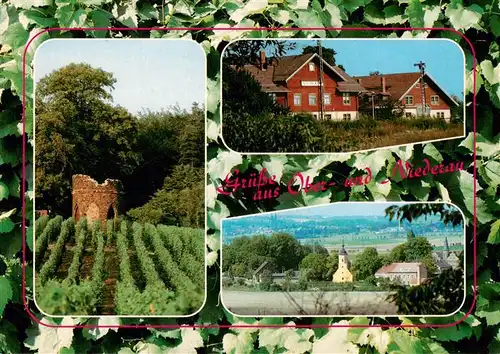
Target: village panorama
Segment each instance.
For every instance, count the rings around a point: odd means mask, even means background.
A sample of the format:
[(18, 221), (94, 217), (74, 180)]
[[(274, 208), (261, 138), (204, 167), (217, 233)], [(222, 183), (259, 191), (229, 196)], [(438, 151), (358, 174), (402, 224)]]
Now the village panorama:
[(464, 231), (462, 214), (456, 207), (443, 203), (351, 203), (332, 203), (326, 206), (305, 208), (226, 219), (222, 223), (223, 242), (222, 263), (222, 301), (226, 308), (237, 315), (267, 316), (272, 315), (303, 316), (336, 315), (443, 315), (455, 312), (461, 305), (464, 295)]

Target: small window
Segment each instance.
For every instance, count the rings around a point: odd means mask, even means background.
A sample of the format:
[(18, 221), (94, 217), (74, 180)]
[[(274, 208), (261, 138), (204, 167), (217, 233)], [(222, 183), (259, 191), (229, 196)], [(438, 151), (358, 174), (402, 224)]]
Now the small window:
[(299, 92), (298, 94), (294, 94), (294, 105), (296, 106), (300, 106), (301, 104), (301, 95)]
[(420, 88), (420, 84), (418, 82), (415, 86), (415, 88)]
[(412, 117), (412, 113), (408, 112), (405, 113), (406, 118), (411, 118)]
[(276, 103), (276, 93), (270, 93), (269, 95), (274, 103), (275, 101)]
[(315, 71), (315, 64), (312, 62), (310, 62), (309, 65), (309, 71)]
[(323, 103), (326, 105), (330, 105), (331, 103), (331, 97), (329, 93), (325, 93), (323, 96)]
[(309, 97), (309, 105), (311, 106), (315, 106), (316, 104), (316, 94), (314, 93), (310, 93), (308, 97)]
[(433, 105), (437, 105), (439, 102), (439, 96), (435, 95), (432, 95), (431, 98), (431, 104)]
[(444, 112), (437, 112), (437, 118), (441, 118), (444, 119)]
[(351, 119), (351, 114), (349, 113), (344, 113), (343, 116), (343, 120), (350, 121)]
[(332, 115), (330, 114), (325, 114), (324, 117), (325, 119), (330, 120), (332, 119)]
[(345, 92), (344, 94), (343, 92), (343, 104), (346, 105), (350, 105), (350, 97), (349, 93)]
[(413, 105), (414, 101), (413, 100), (413, 96), (411, 95), (409, 95), (405, 97), (405, 104), (409, 105)]

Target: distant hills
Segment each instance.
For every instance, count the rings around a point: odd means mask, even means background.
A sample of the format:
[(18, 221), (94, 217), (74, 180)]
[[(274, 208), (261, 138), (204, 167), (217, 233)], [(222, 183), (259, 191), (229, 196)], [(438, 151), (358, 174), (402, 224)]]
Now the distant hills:
[(230, 243), (233, 238), (241, 236), (264, 235), (269, 236), (274, 233), (281, 232), (292, 234), (303, 243), (309, 243), (307, 239), (311, 240), (325, 238), (339, 238), (349, 236), (348, 239), (379, 239), (404, 238), (410, 229), (418, 236), (440, 235), (459, 236), (463, 235), (463, 227), (445, 226), (440, 220), (439, 216), (431, 216), (413, 221), (411, 224), (407, 222), (400, 224), (397, 220), (389, 221), (388, 217), (371, 215), (363, 216), (338, 216), (316, 215), (300, 215), (296, 213), (292, 215), (285, 215), (285, 213), (274, 213), (265, 215), (260, 215), (238, 218), (230, 218), (223, 221), (223, 243)]

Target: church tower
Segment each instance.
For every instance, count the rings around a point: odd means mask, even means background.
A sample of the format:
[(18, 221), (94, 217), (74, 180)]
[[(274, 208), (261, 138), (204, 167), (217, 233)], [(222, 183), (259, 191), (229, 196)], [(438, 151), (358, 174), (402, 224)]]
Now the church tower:
[(349, 270), (350, 264), (349, 265), (348, 255), (344, 245), (344, 239), (342, 239), (342, 245), (339, 251), (338, 260), (338, 268), (333, 277), (332, 282), (337, 283), (352, 282), (353, 278), (352, 274)]

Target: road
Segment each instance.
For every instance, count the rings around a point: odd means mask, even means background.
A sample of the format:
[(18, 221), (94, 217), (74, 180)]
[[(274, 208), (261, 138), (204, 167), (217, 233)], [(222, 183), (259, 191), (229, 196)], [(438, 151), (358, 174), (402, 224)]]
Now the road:
[(239, 291), (226, 291), (222, 291), (222, 302), (229, 310), (237, 315), (251, 315), (255, 316), (266, 315), (301, 316), (330, 315), (398, 315), (396, 306), (385, 299), (391, 292), (293, 292), (265, 292), (255, 291), (251, 292)]

